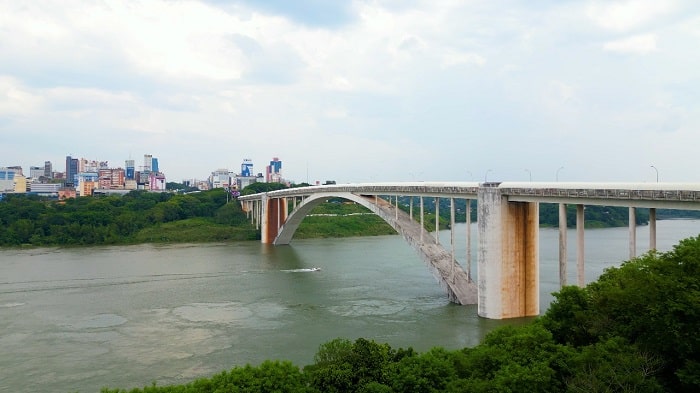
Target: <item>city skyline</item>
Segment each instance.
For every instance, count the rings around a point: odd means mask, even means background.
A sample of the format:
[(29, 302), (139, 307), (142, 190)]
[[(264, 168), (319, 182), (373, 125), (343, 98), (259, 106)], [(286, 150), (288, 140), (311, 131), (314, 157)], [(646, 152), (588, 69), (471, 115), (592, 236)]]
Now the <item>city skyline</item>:
[(68, 3), (0, 2), (0, 24), (4, 32), (0, 47), (0, 133), (3, 137), (0, 165), (28, 168), (50, 160), (56, 165), (67, 155), (101, 157), (115, 164), (137, 151), (156, 151), (171, 180), (199, 178), (218, 168), (237, 168), (242, 157), (251, 158), (261, 170), (270, 157), (284, 157), (286, 178), (299, 182), (333, 179), (339, 182), (404, 181), (556, 181), (700, 182), (694, 163), (700, 141), (700, 4), (690, 0), (483, 2), (364, 0), (275, 2), (248, 0), (225, 2), (213, 0), (177, 2), (166, 1), (99, 3), (78, 0)]

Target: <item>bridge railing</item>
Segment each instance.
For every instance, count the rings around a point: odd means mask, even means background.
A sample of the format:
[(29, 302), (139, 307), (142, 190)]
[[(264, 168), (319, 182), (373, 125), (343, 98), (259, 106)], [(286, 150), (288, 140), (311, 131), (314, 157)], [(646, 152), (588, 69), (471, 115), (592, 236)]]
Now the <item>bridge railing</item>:
[(551, 197), (582, 198), (608, 199), (627, 200), (647, 200), (695, 202), (700, 202), (700, 191), (690, 190), (640, 190), (618, 189), (573, 189), (551, 188), (500, 188), (503, 194), (516, 196)]

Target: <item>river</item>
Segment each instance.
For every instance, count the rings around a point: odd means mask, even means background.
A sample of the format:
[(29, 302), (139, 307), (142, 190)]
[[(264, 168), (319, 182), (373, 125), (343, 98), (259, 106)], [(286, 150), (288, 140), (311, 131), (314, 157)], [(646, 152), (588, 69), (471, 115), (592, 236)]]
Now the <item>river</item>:
[[(266, 359), (287, 359), (300, 366), (311, 363), (319, 345), (339, 336), (351, 339), (363, 337), (389, 343), (394, 348), (411, 346), (421, 352), (437, 346), (453, 349), (476, 345), (491, 330), (504, 324), (523, 323), (528, 319), (497, 321), (477, 318), (476, 307), (451, 305), (415, 252), (398, 236), (295, 240), (291, 246), (268, 246), (253, 242), (206, 244), (147, 245), (58, 249), (0, 250), (0, 392), (98, 392), (102, 387), (125, 388), (183, 383), (246, 363), (256, 365)], [(616, 266), (628, 257), (628, 228), (586, 230), (586, 282), (592, 281), (607, 267)], [(552, 299), (551, 292), (558, 289), (558, 230), (542, 229), (540, 233), (541, 304), (543, 312)], [(658, 249), (665, 251), (684, 238), (700, 233), (700, 220), (665, 220), (657, 222)], [(575, 283), (575, 231), (569, 231), (569, 283)], [(637, 232), (638, 252), (643, 253), (648, 242), (648, 227), (640, 227)], [(456, 258), (462, 262), (467, 251), (463, 239), (455, 245)], [(457, 224), (455, 238), (464, 239), (466, 226)], [(472, 256), (476, 254), (476, 228), (472, 225)], [(449, 250), (449, 232), (442, 231), (439, 237)]]

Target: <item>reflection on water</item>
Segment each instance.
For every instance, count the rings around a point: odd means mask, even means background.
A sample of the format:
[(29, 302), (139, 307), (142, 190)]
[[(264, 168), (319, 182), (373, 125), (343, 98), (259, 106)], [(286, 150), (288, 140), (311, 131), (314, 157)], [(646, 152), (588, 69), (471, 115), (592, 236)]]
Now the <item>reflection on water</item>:
[[(103, 386), (127, 388), (149, 385), (153, 380), (161, 384), (181, 383), (238, 365), (257, 364), (266, 359), (288, 359), (301, 366), (310, 363), (320, 344), (337, 337), (366, 337), (398, 347), (412, 346), (421, 352), (437, 345), (452, 349), (476, 345), (488, 331), (504, 324), (523, 323), (527, 320), (492, 321), (476, 317), (476, 306), (451, 305), (417, 255), (397, 236), (293, 241), (292, 246), (275, 247), (254, 242), (195, 245), (149, 245), (71, 249), (0, 250), (0, 392), (98, 391)], [(587, 281), (595, 279), (602, 270), (627, 258), (627, 228), (586, 230)], [(543, 310), (551, 299), (550, 292), (558, 290), (558, 231), (544, 228), (540, 233), (541, 287)], [(698, 221), (659, 221), (659, 248), (666, 251), (681, 238), (698, 235)], [(644, 226), (638, 232), (639, 253), (644, 252)], [(456, 257), (467, 254), (465, 244), (455, 244)], [(570, 266), (575, 265), (575, 242), (570, 240)], [(464, 239), (465, 226), (457, 226), (456, 238)], [(569, 282), (575, 282), (575, 267), (569, 267)], [(449, 245), (449, 233), (441, 233), (442, 242)], [(473, 256), (477, 241), (473, 236)]]

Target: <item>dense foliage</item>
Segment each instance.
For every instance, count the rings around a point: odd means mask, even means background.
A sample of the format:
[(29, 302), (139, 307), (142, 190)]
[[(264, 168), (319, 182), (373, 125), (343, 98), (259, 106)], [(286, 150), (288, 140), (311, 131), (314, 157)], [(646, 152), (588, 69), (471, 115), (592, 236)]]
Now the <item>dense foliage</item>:
[[(51, 245), (79, 245), (118, 244), (148, 241), (190, 241), (240, 239), (255, 239), (256, 231), (249, 225), (238, 203), (226, 203), (226, 193), (221, 189), (189, 194), (155, 193), (143, 191), (134, 191), (124, 196), (88, 197), (73, 198), (62, 201), (46, 201), (31, 195), (9, 194), (0, 204), (0, 246), (24, 245), (42, 246)], [(199, 227), (195, 237), (184, 237), (182, 230), (186, 227)]]
[[(492, 331), (479, 346), (457, 350), (434, 349), (420, 354), (411, 349), (395, 349), (360, 337), (354, 341), (339, 338), (321, 345), (312, 363), (302, 368), (285, 361), (267, 361), (258, 366), (247, 365), (184, 385), (163, 387), (152, 386), (130, 392), (458, 392), (700, 392), (700, 236), (683, 241), (667, 254), (651, 253), (608, 270), (595, 282), (584, 288), (570, 286), (562, 289), (545, 315), (519, 327), (509, 326)], [(103, 389), (103, 393), (117, 393), (127, 391)]]

